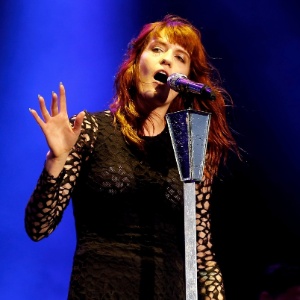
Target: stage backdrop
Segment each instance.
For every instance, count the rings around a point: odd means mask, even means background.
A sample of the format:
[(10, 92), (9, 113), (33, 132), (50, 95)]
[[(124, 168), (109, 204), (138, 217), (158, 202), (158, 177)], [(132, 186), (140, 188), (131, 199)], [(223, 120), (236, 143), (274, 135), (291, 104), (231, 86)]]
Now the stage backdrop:
[(236, 105), (228, 114), (240, 145), (245, 151), (242, 165), (233, 159), (224, 173), (228, 175), (216, 182), (213, 210), (214, 241), (224, 276), (229, 300), (254, 299), (256, 277), (266, 264), (281, 260), (297, 261), (299, 250), (300, 209), (299, 196), (300, 150), (299, 86), (300, 74), (300, 26), (298, 1), (251, 0), (239, 1), (228, 0), (206, 1), (139, 1), (135, 0), (87, 1), (53, 0), (35, 1), (13, 0), (0, 2), (1, 69), (0, 74), (1, 96), (1, 143), (0, 152), (1, 170), (0, 251), (0, 298), (16, 300), (55, 300), (66, 299), (75, 243), (74, 224), (71, 205), (66, 209), (62, 222), (51, 236), (39, 242), (32, 242), (24, 231), (24, 212), (26, 204), (42, 169), (47, 149), (43, 134), (27, 109), (31, 108), (38, 109), (37, 94), (43, 95), (49, 105), (52, 91), (58, 91), (59, 82), (63, 82), (66, 89), (69, 114), (74, 114), (84, 109), (94, 111), (106, 108), (112, 97), (114, 75), (122, 59), (128, 43), (137, 33), (144, 23), (158, 20), (168, 13), (175, 13), (187, 18), (202, 31), (204, 43), (213, 62), (220, 71), (224, 86), (230, 93)]

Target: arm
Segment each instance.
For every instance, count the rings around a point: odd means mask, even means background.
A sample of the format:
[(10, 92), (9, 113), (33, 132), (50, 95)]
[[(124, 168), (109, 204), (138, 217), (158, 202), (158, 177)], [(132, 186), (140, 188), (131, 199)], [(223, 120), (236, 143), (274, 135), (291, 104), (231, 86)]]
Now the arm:
[(88, 159), (89, 152), (92, 151), (95, 138), (95, 134), (97, 127), (95, 120), (90, 115), (86, 115), (82, 125), (82, 130), (78, 140), (71, 151), (61, 172), (57, 177), (50, 175), (45, 166), (40, 176), (35, 189), (30, 198), (25, 210), (25, 228), (28, 235), (33, 241), (38, 241), (50, 235), (54, 230), (61, 220), (65, 209), (68, 205), (81, 168), (83, 158)]
[(197, 204), (196, 207), (197, 251), (198, 279), (200, 285), (199, 288), (199, 294), (202, 298), (200, 299), (211, 300), (224, 300), (225, 296), (222, 275), (214, 256), (216, 256), (212, 250), (210, 223), (209, 204), (211, 193), (211, 184), (210, 180), (204, 178), (199, 184), (196, 184), (196, 200)]
[(49, 113), (43, 97), (38, 96), (41, 114), (41, 118), (35, 110), (31, 109), (29, 110), (42, 130), (45, 136), (49, 148), (44, 169), (40, 177), (37, 185), (28, 203), (25, 213), (25, 227), (28, 234), (33, 240), (37, 241), (49, 235), (60, 221), (64, 210), (69, 202), (71, 192), (76, 183), (76, 179), (80, 168), (82, 147), (85, 135), (82, 132), (82, 126), (85, 115), (83, 111), (78, 114), (70, 121), (67, 113), (66, 96), (64, 87), (61, 83), (59, 86), (59, 97), (53, 91), (52, 96), (52, 100)]
[(42, 119), (34, 109), (29, 109), (31, 113), (42, 130), (43, 132), (50, 150), (47, 155), (45, 166), (47, 172), (55, 177), (59, 175), (62, 170), (68, 156), (70, 152), (77, 140), (81, 131), (81, 127), (85, 113), (84, 110), (75, 116), (72, 125), (69, 121), (67, 110), (66, 96), (65, 89), (62, 83), (59, 84), (59, 98), (56, 93), (52, 92), (52, 100), (49, 112), (46, 107), (44, 98), (39, 95), (38, 98)]

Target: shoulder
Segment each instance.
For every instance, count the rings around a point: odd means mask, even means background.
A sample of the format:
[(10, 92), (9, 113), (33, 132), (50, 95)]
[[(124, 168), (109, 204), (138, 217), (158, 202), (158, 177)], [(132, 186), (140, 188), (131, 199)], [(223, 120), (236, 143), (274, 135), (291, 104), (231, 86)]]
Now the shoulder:
[(106, 111), (101, 111), (92, 113), (92, 112), (85, 111), (85, 120), (92, 123), (96, 123), (98, 124), (105, 123), (109, 122), (112, 123), (113, 119), (112, 113), (108, 110), (104, 110)]
[(111, 112), (112, 111), (106, 110), (102, 111), (96, 112), (93, 113), (85, 111), (86, 112), (86, 116), (94, 119), (99, 122), (111, 122), (113, 120), (113, 116)]
[(87, 131), (93, 131), (95, 135), (98, 139), (102, 137), (106, 137), (112, 135), (114, 135), (118, 130), (116, 132), (116, 127), (114, 123), (114, 119), (113, 114), (108, 110), (104, 110), (106, 111), (101, 111), (93, 113), (86, 111), (85, 112), (85, 116), (83, 124), (84, 129)]
[[(84, 110), (85, 114), (82, 126), (85, 129), (98, 128), (101, 124), (105, 123), (105, 124), (114, 122), (113, 121), (113, 118), (112, 113), (108, 110), (96, 112), (91, 112)], [(77, 115), (75, 114), (70, 118), (70, 122), (73, 124)]]
[[(78, 153), (84, 149), (89, 149), (88, 151), (94, 148), (96, 141), (100, 142), (103, 138), (103, 136), (107, 136), (107, 132), (112, 132), (113, 125), (113, 117), (110, 111), (91, 112), (84, 110), (85, 114), (81, 128), (81, 132), (75, 148)], [(69, 119), (71, 124), (73, 124), (75, 120), (77, 115), (75, 114)]]

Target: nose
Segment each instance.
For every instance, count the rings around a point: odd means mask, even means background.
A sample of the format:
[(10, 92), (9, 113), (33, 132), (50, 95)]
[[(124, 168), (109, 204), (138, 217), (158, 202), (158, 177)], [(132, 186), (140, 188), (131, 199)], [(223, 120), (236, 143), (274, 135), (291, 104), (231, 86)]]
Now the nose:
[(161, 64), (165, 65), (169, 65), (171, 68), (172, 60), (172, 55), (171, 51), (167, 51), (165, 52), (164, 52), (162, 57), (161, 60)]
[(164, 58), (165, 59), (162, 59), (161, 63), (162, 65), (166, 65), (171, 66), (171, 62), (168, 60)]

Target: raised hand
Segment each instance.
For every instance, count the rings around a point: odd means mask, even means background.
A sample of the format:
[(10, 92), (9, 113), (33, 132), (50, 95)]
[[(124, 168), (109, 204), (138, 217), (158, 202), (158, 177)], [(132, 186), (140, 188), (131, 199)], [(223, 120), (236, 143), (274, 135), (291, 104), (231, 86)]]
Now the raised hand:
[(67, 111), (66, 96), (65, 89), (62, 83), (59, 84), (59, 97), (53, 91), (50, 112), (49, 112), (46, 106), (44, 98), (39, 95), (38, 97), (41, 114), (41, 118), (35, 109), (29, 109), (34, 118), (41, 128), (46, 138), (47, 143), (50, 149), (47, 158), (53, 161), (60, 161), (60, 165), (64, 163), (70, 151), (75, 144), (81, 131), (81, 127), (85, 114), (83, 110), (77, 115), (73, 127), (69, 121), (69, 117)]

